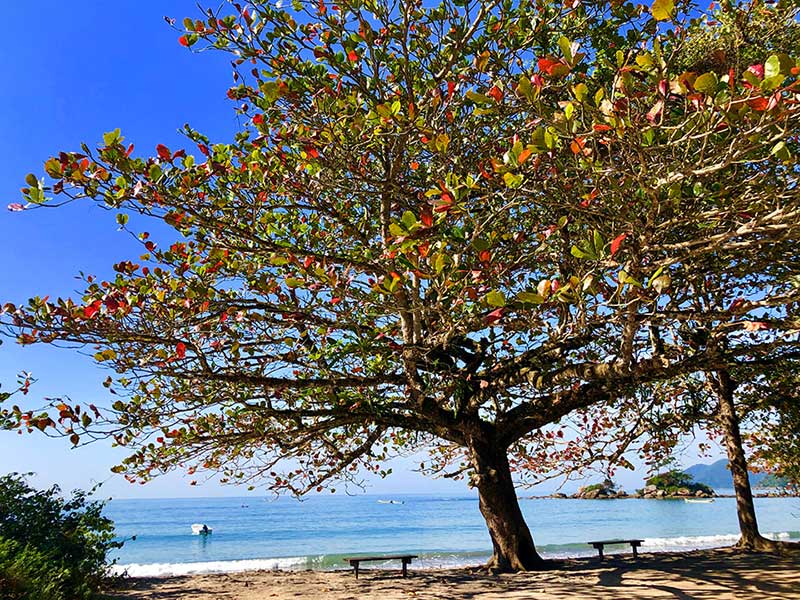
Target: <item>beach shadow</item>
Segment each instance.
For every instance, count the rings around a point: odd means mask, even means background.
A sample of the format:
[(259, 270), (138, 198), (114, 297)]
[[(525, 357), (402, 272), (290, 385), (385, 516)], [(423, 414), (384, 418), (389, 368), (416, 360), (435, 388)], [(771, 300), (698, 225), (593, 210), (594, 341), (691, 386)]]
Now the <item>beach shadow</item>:
[(716, 550), (669, 554), (643, 554), (638, 561), (628, 557), (612, 557), (601, 563), (595, 558), (568, 560), (557, 570), (508, 574), (493, 574), (483, 569), (411, 570), (408, 578), (403, 578), (397, 570), (364, 569), (357, 580), (351, 572), (283, 572), (269, 571), (229, 574), (128, 580), (126, 590), (112, 591), (106, 596), (107, 600), (246, 600), (296, 599), (327, 600), (503, 600), (574, 599), (611, 600), (626, 599), (649, 600), (717, 600), (722, 597), (740, 600), (777, 600), (800, 599), (800, 553), (780, 556), (743, 554), (727, 550)]

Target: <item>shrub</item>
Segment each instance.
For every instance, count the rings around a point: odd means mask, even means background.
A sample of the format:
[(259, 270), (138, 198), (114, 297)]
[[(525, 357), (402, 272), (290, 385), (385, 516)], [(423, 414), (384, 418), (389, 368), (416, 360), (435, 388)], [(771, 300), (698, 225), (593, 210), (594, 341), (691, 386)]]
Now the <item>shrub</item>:
[(663, 473), (657, 474), (646, 481), (646, 486), (653, 485), (660, 490), (664, 490), (669, 495), (674, 495), (682, 488), (687, 488), (693, 493), (700, 491), (709, 494), (714, 494), (714, 490), (710, 487), (704, 484), (693, 481), (692, 475), (676, 469), (674, 469)]
[(23, 475), (13, 474), (0, 477), (0, 597), (5, 599), (58, 600), (86, 600), (96, 596), (106, 573), (108, 552), (122, 545), (114, 540), (113, 522), (102, 515), (103, 503), (89, 500), (89, 493), (75, 490), (69, 498), (63, 498), (57, 485), (45, 490), (36, 490), (30, 487)]

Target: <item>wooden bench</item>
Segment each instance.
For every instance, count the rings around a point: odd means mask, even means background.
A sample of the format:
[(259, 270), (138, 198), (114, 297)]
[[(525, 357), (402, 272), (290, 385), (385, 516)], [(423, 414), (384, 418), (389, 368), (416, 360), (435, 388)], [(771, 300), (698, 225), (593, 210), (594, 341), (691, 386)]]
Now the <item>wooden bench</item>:
[(638, 547), (642, 544), (644, 540), (638, 539), (613, 539), (609, 540), (593, 541), (587, 542), (599, 551), (599, 558), (602, 562), (604, 558), (603, 550), (605, 545), (624, 544), (630, 544), (632, 549), (634, 558), (638, 558)]
[(412, 559), (417, 558), (417, 555), (387, 555), (383, 556), (370, 556), (348, 557), (342, 559), (353, 567), (356, 578), (358, 578), (359, 572), (359, 563), (362, 562), (376, 561), (395, 560), (402, 560), (402, 576), (407, 578), (407, 565), (411, 563)]

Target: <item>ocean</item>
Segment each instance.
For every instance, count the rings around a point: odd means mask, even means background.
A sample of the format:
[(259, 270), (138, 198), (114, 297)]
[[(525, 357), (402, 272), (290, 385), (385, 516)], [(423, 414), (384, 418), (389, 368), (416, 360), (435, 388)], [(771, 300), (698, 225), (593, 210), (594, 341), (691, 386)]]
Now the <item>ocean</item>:
[[(319, 495), (299, 501), (292, 498), (224, 498), (111, 500), (104, 513), (115, 521), (118, 535), (127, 542), (116, 554), (115, 572), (127, 571), (130, 576), (158, 576), (268, 569), (330, 569), (347, 567), (341, 558), (357, 553), (418, 553), (414, 568), (432, 568), (477, 565), (489, 559), (491, 544), (475, 496), (456, 497), (403, 495), (388, 498), (371, 495)], [(588, 540), (635, 537), (646, 539), (640, 551), (675, 551), (731, 545), (738, 539), (734, 498), (718, 498), (711, 504), (697, 504), (674, 500), (615, 499), (607, 500), (551, 499), (520, 499), (521, 506), (540, 552), (547, 557), (570, 557), (596, 554), (587, 544)], [(800, 498), (757, 498), (756, 505), (761, 531), (776, 539), (800, 541)], [(191, 524), (204, 522), (214, 532), (207, 536), (192, 535)]]

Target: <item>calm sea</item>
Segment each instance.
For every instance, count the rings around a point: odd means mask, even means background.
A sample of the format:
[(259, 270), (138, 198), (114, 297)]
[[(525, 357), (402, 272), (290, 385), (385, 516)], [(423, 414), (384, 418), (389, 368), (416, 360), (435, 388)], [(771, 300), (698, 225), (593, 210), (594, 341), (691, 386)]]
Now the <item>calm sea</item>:
[[(411, 495), (384, 498), (369, 495), (347, 496), (313, 496), (301, 502), (293, 499), (233, 498), (130, 500), (112, 500), (105, 511), (115, 522), (121, 538), (131, 538), (118, 553), (118, 568), (134, 576), (170, 575), (264, 569), (328, 569), (345, 567), (341, 557), (357, 553), (418, 553), (417, 568), (464, 566), (483, 563), (490, 554), (490, 541), (475, 497), (450, 497)], [(646, 539), (642, 551), (684, 550), (729, 545), (738, 539), (734, 499), (720, 498), (709, 504), (692, 504), (677, 500), (596, 500), (542, 499), (520, 500), (540, 552), (549, 557), (581, 556), (595, 553), (585, 541), (617, 537), (638, 537)], [(758, 498), (756, 502), (761, 531), (779, 539), (800, 540), (800, 498)], [(191, 524), (206, 523), (214, 532), (207, 536), (192, 535)]]

